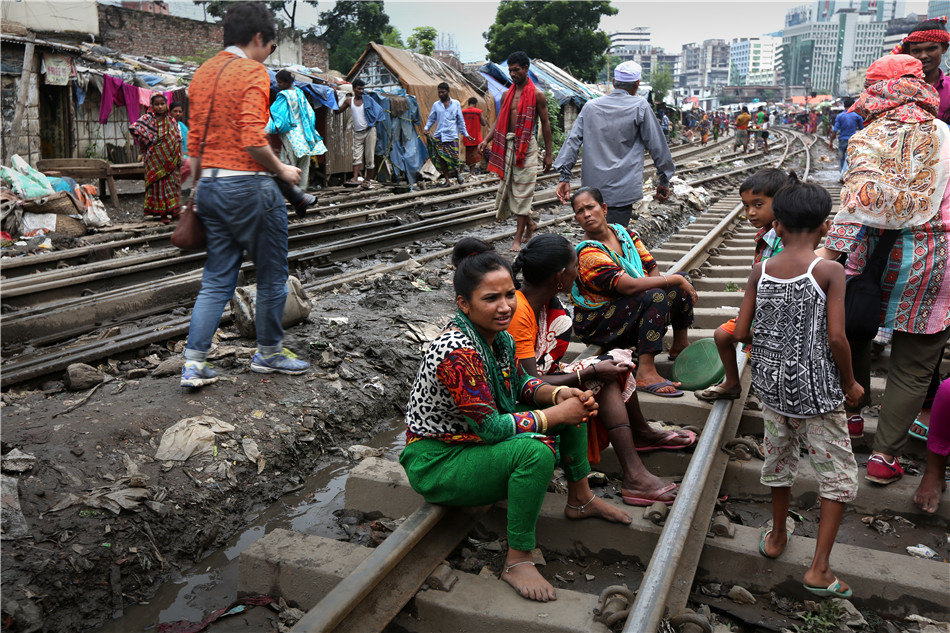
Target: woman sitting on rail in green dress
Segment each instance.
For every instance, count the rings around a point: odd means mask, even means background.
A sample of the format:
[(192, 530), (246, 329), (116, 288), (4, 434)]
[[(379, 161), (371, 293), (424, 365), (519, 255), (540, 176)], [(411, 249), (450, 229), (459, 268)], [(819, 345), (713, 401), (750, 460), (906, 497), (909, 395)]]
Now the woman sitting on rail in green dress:
[(592, 392), (568, 387), (554, 387), (524, 373), (516, 365), (514, 339), (506, 332), (517, 304), (511, 265), (484, 241), (466, 237), (456, 244), (453, 255), (458, 312), (442, 333), (429, 345), (411, 391), (407, 412), (407, 444), (399, 459), (413, 488), (431, 503), (453, 506), (480, 506), (508, 499), (508, 552), (501, 577), (526, 598), (541, 601), (557, 599), (555, 591), (534, 566), (530, 551), (535, 548), (535, 526), (555, 465), (559, 462), (569, 482), (565, 514), (570, 519), (597, 517), (627, 525), (632, 519), (620, 509), (593, 494), (589, 487), (585, 422), (598, 411)]
[(592, 464), (600, 463), (600, 452), (612, 443), (622, 471), (621, 493), (624, 504), (646, 506), (658, 501), (671, 505), (675, 498), (677, 486), (651, 474), (639, 459), (638, 452), (682, 449), (692, 445), (696, 439), (695, 433), (660, 429), (650, 426), (642, 414), (637, 396), (631, 351), (623, 348), (610, 350), (601, 356), (582, 359), (567, 365), (561, 363), (571, 337), (572, 321), (556, 296), (562, 292), (570, 292), (578, 273), (575, 250), (569, 241), (560, 235), (548, 233), (536, 236), (520, 251), (513, 264), (515, 276), (523, 275), (523, 282), (517, 294), (517, 307), (508, 332), (514, 337), (517, 363), (529, 374), (552, 384), (592, 390), (599, 405), (598, 415), (588, 422), (588, 461)]
[(576, 220), (585, 233), (585, 240), (576, 246), (578, 257), (578, 277), (572, 289), (571, 300), (575, 304), (574, 330), (585, 343), (600, 345), (607, 348), (627, 348), (638, 354), (637, 389), (665, 397), (683, 396), (678, 383), (672, 383), (659, 375), (653, 358), (662, 351), (662, 342), (668, 325), (673, 327), (673, 342), (668, 355), (672, 361), (688, 344), (688, 327), (693, 323), (693, 308), (697, 295), (689, 279), (683, 274), (661, 275), (657, 264), (636, 233), (618, 224), (607, 224), (607, 209), (600, 191), (589, 186), (577, 190), (571, 200)]

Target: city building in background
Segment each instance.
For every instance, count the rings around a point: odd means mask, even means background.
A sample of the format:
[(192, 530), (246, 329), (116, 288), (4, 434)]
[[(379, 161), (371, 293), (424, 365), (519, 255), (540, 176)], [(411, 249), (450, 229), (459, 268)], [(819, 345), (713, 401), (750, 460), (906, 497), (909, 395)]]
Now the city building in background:
[(634, 60), (634, 57), (639, 54), (649, 54), (651, 50), (651, 29), (648, 27), (634, 27), (628, 30), (615, 32), (609, 35), (610, 41), (610, 53), (624, 61)]
[(782, 41), (780, 37), (765, 36), (746, 38), (735, 38), (730, 44), (730, 62), (729, 85), (737, 86), (748, 85), (773, 85), (776, 79), (775, 64)]
[[(804, 85), (809, 93), (817, 92), (838, 95), (852, 93), (853, 77), (861, 75), (871, 63), (881, 55), (888, 23), (877, 19), (880, 7), (871, 7), (864, 13), (847, 5), (829, 17), (822, 11), (815, 20), (789, 25), (783, 30), (781, 52), (784, 82), (789, 85)], [(823, 7), (827, 5), (845, 5), (850, 3), (827, 1), (817, 3)], [(849, 4), (869, 5), (872, 0), (863, 0)], [(785, 17), (788, 25), (789, 16), (800, 16), (794, 9)], [(903, 2), (891, 1), (884, 4), (898, 4), (903, 6)]]
[(931, 18), (950, 15), (950, 0), (928, 0), (927, 17)]
[[(809, 3), (791, 9), (786, 13), (785, 26), (790, 27), (811, 22), (832, 22), (835, 18), (836, 14), (848, 11), (873, 16), (873, 21), (884, 22), (897, 18), (905, 17), (906, 9), (906, 0), (814, 0)], [(932, 2), (929, 4), (950, 4), (950, 3)]]

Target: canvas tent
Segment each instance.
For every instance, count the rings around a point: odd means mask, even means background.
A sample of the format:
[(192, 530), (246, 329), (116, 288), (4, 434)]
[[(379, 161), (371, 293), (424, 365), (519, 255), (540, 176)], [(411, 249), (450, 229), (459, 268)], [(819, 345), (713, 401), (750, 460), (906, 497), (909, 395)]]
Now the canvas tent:
[(468, 99), (474, 96), (478, 101), (478, 107), (482, 109), (489, 126), (496, 118), (495, 103), (490, 94), (469, 82), (462, 73), (434, 58), (406, 50), (394, 48), (371, 42), (346, 78), (350, 81), (360, 77), (366, 84), (366, 90), (398, 95), (411, 95), (417, 98), (423, 125), (429, 115), (432, 106), (438, 99), (437, 85), (442, 82), (449, 84), (451, 97), (458, 100), (464, 108)]

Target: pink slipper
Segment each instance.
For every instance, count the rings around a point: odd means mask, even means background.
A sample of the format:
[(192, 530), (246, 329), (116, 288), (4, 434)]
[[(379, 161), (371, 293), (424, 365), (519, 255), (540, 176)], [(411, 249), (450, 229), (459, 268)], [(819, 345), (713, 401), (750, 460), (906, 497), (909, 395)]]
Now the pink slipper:
[[(658, 450), (678, 450), (687, 448), (696, 443), (696, 434), (692, 431), (685, 431), (686, 436), (689, 440), (688, 444), (681, 445), (675, 444), (663, 444), (657, 445), (655, 444), (642, 447), (636, 447), (637, 452), (648, 452)], [(659, 442), (668, 442), (674, 439), (681, 437), (678, 432), (670, 430), (666, 437), (662, 438)]]
[(639, 506), (649, 506), (656, 502), (658, 502), (670, 505), (675, 501), (675, 497), (669, 500), (663, 500), (660, 498), (669, 492), (678, 488), (677, 484), (673, 483), (660, 490), (653, 498), (639, 497), (634, 496), (621, 489), (623, 503), (628, 505)]

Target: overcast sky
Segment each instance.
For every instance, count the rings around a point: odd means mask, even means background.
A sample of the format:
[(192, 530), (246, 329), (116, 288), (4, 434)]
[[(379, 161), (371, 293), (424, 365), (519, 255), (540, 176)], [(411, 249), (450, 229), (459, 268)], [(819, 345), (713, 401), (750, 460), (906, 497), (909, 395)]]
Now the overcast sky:
[[(628, 29), (637, 26), (649, 26), (652, 30), (652, 43), (678, 53), (683, 44), (716, 38), (729, 40), (736, 37), (761, 35), (781, 30), (787, 9), (806, 3), (763, 0), (728, 2), (713, 0), (697, 0), (689, 1), (665, 0), (664, 2), (636, 1), (612, 3), (620, 12), (602, 20), (601, 27), (608, 32)], [(463, 62), (471, 62), (487, 58), (483, 35), (494, 21), (498, 2), (464, 0), (445, 0), (438, 2), (387, 0), (385, 6), (391, 22), (401, 32), (404, 42), (416, 26), (433, 26), (441, 33), (454, 35)], [(331, 0), (321, 0), (317, 10), (303, 3), (298, 4), (297, 26), (302, 29), (317, 22), (318, 11), (330, 10), (335, 2)], [(188, 0), (171, 0), (173, 13), (180, 14), (187, 10), (190, 17), (201, 17), (201, 11)], [(908, 13), (926, 13), (927, 1), (911, 1), (906, 2)]]

